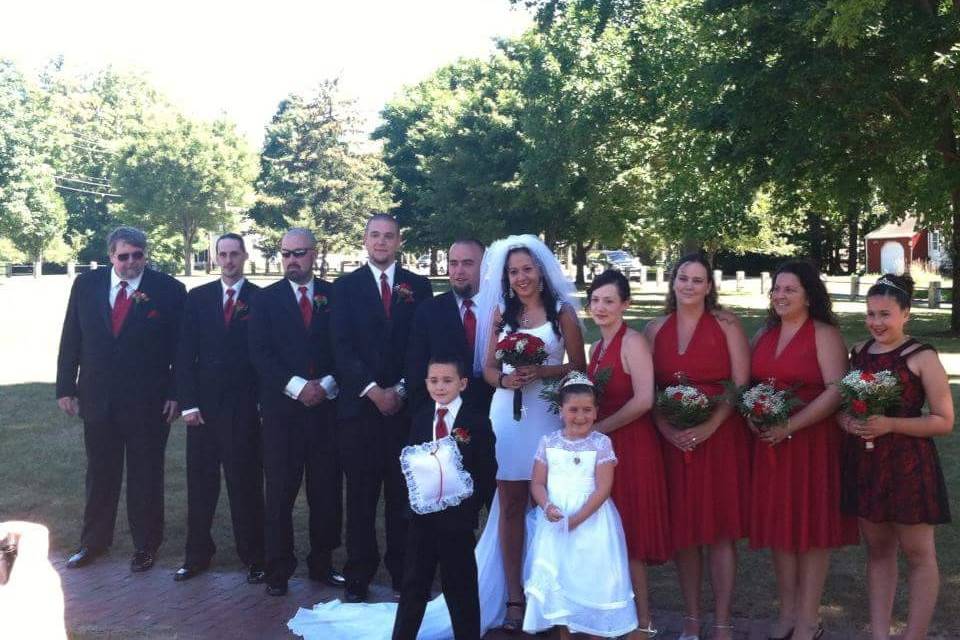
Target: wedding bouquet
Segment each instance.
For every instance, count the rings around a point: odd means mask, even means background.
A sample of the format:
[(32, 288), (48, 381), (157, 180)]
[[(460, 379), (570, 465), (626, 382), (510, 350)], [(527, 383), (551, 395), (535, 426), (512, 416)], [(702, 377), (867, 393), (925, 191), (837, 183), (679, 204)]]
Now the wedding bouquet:
[[(656, 404), (657, 408), (672, 426), (681, 430), (692, 428), (706, 421), (709, 417), (716, 403), (716, 399), (708, 396), (694, 386), (678, 382), (678, 384), (666, 387), (657, 395)], [(692, 458), (690, 451), (684, 451), (684, 459), (688, 464)]]
[[(524, 366), (539, 365), (543, 364), (548, 356), (544, 342), (539, 338), (533, 335), (521, 332), (517, 332), (508, 335), (497, 343), (495, 353), (496, 359), (502, 364), (506, 364), (515, 368)], [(514, 421), (520, 421), (522, 413), (522, 389), (514, 389), (513, 415)]]
[[(744, 390), (738, 395), (737, 408), (741, 414), (753, 424), (759, 432), (765, 432), (787, 422), (793, 409), (803, 404), (793, 393), (790, 389), (778, 388), (776, 381), (772, 378)], [(770, 446), (771, 458), (774, 450)]]
[[(560, 411), (559, 392), (563, 379), (561, 378), (548, 378), (543, 380), (543, 385), (539, 393), (539, 397), (547, 403), (548, 410), (555, 415), (559, 415)], [(598, 402), (602, 396), (606, 385), (609, 381), (612, 375), (612, 369), (608, 367), (597, 371), (593, 383), (596, 397)]]
[[(902, 385), (897, 375), (889, 370), (883, 370), (876, 372), (869, 372), (857, 370), (852, 370), (843, 377), (838, 383), (839, 392), (843, 398), (843, 409), (850, 415), (860, 420), (864, 420), (871, 415), (881, 415), (889, 408), (899, 405), (901, 401)], [(874, 444), (871, 439), (865, 442), (865, 450), (873, 450)]]

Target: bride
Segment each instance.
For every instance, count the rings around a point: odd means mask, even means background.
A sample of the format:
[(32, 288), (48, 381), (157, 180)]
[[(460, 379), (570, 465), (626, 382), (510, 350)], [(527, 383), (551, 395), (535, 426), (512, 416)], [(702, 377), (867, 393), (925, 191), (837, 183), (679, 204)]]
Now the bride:
[[(579, 308), (573, 284), (567, 280), (554, 254), (534, 235), (519, 235), (495, 241), (483, 256), (480, 292), (475, 298), (478, 322), (474, 362), (484, 364), (483, 377), (496, 388), (489, 412), (497, 439), (498, 486), (483, 533), (476, 546), (481, 617), (481, 634), (499, 625), (510, 631), (520, 631), (524, 612), (523, 587), (523, 560), (525, 540), (529, 541), (536, 518), (529, 499), (529, 484), (535, 451), (541, 437), (558, 429), (561, 423), (540, 396), (544, 378), (560, 378), (572, 369), (585, 370), (582, 326), (576, 314)], [(359, 638), (390, 639), (396, 603), (346, 604), (336, 601), (317, 604), (312, 610), (300, 609), (287, 626), (295, 633), (309, 639)], [(509, 333), (531, 333), (544, 341), (548, 357), (545, 364), (515, 369), (506, 364), (501, 368), (494, 356), (496, 342)], [(418, 640), (445, 640), (453, 637), (449, 614), (442, 594), (427, 605)], [(522, 391), (522, 410), (519, 422), (513, 418), (514, 391)], [(563, 363), (565, 352), (569, 362)]]

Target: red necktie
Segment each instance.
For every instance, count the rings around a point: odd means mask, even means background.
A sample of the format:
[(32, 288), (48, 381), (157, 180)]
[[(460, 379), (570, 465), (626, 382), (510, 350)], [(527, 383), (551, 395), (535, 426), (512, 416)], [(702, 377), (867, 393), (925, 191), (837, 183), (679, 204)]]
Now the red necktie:
[(389, 320), (391, 313), (392, 294), (389, 285), (387, 275), (386, 273), (381, 273), (380, 278), (380, 291), (385, 314)]
[(228, 298), (223, 311), (224, 325), (229, 328), (233, 313), (234, 307), (234, 300), (235, 290), (231, 288), (227, 288), (226, 293)]
[(438, 440), (448, 435), (448, 430), (444, 420), (445, 416), (448, 412), (448, 408), (437, 408), (437, 419), (435, 429), (435, 439)]
[(300, 286), (299, 289), (300, 294), (299, 305), (303, 322), (306, 329), (309, 329), (311, 325), (313, 308), (310, 300), (307, 295), (307, 286)]
[(120, 289), (115, 299), (111, 314), (111, 318), (113, 334), (116, 338), (119, 334), (129, 310), (130, 300), (127, 295), (126, 291), (128, 284), (125, 280), (119, 283)]
[(473, 349), (475, 345), (476, 335), (476, 317), (472, 310), (473, 300), (468, 298), (463, 300), (463, 305), (465, 309), (463, 319), (463, 324), (466, 336), (466, 339), (471, 349)]

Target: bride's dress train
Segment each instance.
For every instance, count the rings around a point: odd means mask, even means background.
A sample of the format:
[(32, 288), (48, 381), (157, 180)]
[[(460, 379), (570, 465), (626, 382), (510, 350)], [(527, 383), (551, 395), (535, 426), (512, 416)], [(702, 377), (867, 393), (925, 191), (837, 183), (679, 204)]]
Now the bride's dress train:
[[(390, 640), (397, 608), (396, 602), (348, 604), (338, 600), (317, 604), (311, 609), (299, 609), (287, 625), (292, 632), (309, 640)], [(506, 613), (507, 590), (498, 533), (499, 511), (499, 497), (495, 494), (486, 524), (475, 549), (478, 571), (481, 620), (481, 635), (503, 623)], [(418, 640), (449, 640), (453, 638), (452, 627), (445, 600), (442, 593), (427, 604)], [(536, 509), (530, 509), (526, 518), (526, 537), (525, 547), (529, 547), (536, 521)]]

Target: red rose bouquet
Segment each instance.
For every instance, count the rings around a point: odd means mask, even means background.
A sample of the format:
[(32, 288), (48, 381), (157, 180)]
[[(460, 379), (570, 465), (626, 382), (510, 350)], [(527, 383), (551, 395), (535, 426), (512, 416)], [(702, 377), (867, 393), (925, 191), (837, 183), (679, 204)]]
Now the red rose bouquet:
[[(838, 387), (844, 402), (843, 408), (846, 413), (859, 420), (864, 420), (872, 415), (883, 415), (887, 409), (899, 405), (901, 401), (902, 385), (897, 375), (889, 370), (871, 372), (852, 370), (843, 377), (838, 383)], [(865, 449), (869, 451), (875, 447), (871, 439), (865, 442)]]
[[(782, 388), (773, 378), (746, 389), (738, 395), (737, 408), (742, 415), (751, 422), (758, 431), (765, 432), (787, 422), (793, 409), (803, 404), (793, 393), (790, 389)], [(770, 446), (771, 458), (774, 450)]]
[[(548, 356), (544, 342), (539, 338), (533, 335), (521, 332), (516, 332), (508, 335), (496, 344), (495, 357), (502, 365), (506, 364), (515, 368), (523, 366), (540, 365), (544, 363)], [(514, 389), (513, 416), (515, 421), (519, 421), (522, 414), (522, 389)]]
[[(716, 399), (708, 396), (692, 385), (679, 383), (665, 388), (657, 395), (656, 404), (657, 408), (660, 412), (675, 429), (683, 430), (695, 427), (704, 422), (708, 419), (716, 403)], [(692, 460), (691, 451), (684, 451), (684, 459), (687, 464)]]

